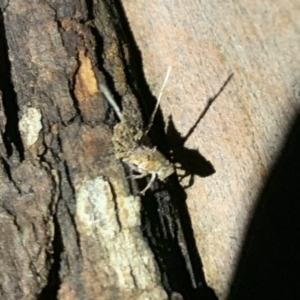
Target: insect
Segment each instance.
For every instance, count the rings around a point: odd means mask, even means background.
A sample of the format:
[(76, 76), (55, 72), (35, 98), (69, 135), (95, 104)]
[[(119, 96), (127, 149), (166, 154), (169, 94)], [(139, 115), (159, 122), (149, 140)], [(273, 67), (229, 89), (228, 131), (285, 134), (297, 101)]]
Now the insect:
[(134, 172), (139, 173), (132, 176), (135, 179), (143, 178), (148, 175), (152, 176), (145, 188), (140, 192), (143, 194), (150, 188), (156, 179), (163, 181), (175, 172), (174, 166), (162, 153), (158, 151), (156, 147), (152, 147), (147, 136), (148, 133), (152, 125), (165, 87), (171, 71), (171, 67), (169, 67), (163, 83), (162, 87), (158, 96), (156, 105), (150, 118), (149, 123), (145, 130), (143, 130), (132, 124), (125, 118), (113, 97), (108, 89), (105, 85), (100, 84), (99, 87), (114, 110), (120, 121), (114, 128), (114, 135), (112, 140), (114, 145), (116, 157), (120, 159), (130, 167)]

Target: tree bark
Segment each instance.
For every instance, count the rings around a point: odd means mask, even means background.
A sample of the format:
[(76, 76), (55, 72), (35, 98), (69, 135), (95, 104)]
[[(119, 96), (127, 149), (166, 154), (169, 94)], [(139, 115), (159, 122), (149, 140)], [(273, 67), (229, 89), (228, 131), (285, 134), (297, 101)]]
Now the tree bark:
[(167, 293), (162, 285), (158, 267), (141, 230), (140, 198), (131, 194), (123, 166), (114, 157), (112, 142), (113, 113), (106, 114), (108, 106), (98, 88), (98, 82), (106, 83), (122, 101), (123, 108), (130, 107), (134, 116), (139, 115), (138, 104), (127, 82), (122, 48), (124, 43), (117, 33), (111, 11), (115, 8), (104, 1), (92, 2), (36, 1), (13, 0), (8, 2), (1, 1), (1, 89), (2, 93), (1, 120), (1, 249), (1, 299), (167, 299)]
[[(13, 0), (1, 2), (1, 109), (0, 113), (1, 137), (1, 182), (0, 214), (1, 226), (0, 268), (1, 298), (7, 299), (180, 299), (205, 295), (214, 300), (214, 293), (206, 286), (195, 244), (188, 247), (187, 239), (193, 239), (186, 208), (182, 199), (184, 195), (175, 175), (165, 183), (156, 182), (148, 193), (141, 199), (138, 193), (139, 187), (134, 180), (128, 180), (129, 171), (115, 158), (112, 140), (113, 128), (117, 121), (112, 111), (99, 90), (98, 83), (106, 84), (122, 108), (123, 114), (138, 127), (144, 126), (142, 114), (147, 118), (156, 101), (152, 95), (143, 76), (141, 54), (136, 46), (120, 2), (99, 0), (93, 2), (35, 1)], [(186, 216), (187, 231), (185, 230), (179, 213), (180, 207)], [(179, 192), (177, 198), (178, 206), (170, 201)]]

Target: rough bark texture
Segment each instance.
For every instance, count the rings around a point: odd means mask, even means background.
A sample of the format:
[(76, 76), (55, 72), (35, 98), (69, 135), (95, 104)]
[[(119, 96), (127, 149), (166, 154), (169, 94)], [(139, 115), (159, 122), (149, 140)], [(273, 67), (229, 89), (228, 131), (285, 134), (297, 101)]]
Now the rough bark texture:
[(1, 230), (0, 265), (1, 299), (167, 299), (167, 294), (161, 283), (160, 275), (154, 256), (141, 232), (140, 198), (131, 195), (123, 167), (115, 158), (111, 141), (113, 114), (106, 115), (107, 105), (98, 89), (98, 82), (107, 82), (123, 101), (123, 108), (130, 107), (133, 115), (139, 114), (137, 103), (127, 83), (121, 49), (123, 41), (117, 36), (113, 18), (108, 10), (109, 4), (104, 1), (89, 3), (89, 7), (82, 1), (34, 1), (15, 0), (1, 3), (1, 90), (2, 94), (1, 119)]
[[(118, 1), (35, 1), (13, 0), (0, 2), (1, 12), (1, 42), (0, 47), (1, 73), (0, 148), (1, 152), (0, 211), (1, 230), (0, 243), (0, 291), (2, 299), (174, 299), (205, 297), (214, 300), (214, 293), (206, 285), (184, 201), (185, 195), (175, 176), (165, 183), (156, 182), (150, 191), (142, 199), (136, 195), (139, 187), (134, 180), (128, 180), (129, 173), (115, 156), (112, 141), (113, 127), (117, 120), (98, 88), (98, 82), (106, 83), (123, 109), (123, 114), (139, 127), (143, 126), (142, 111), (146, 119), (155, 102), (143, 76), (141, 56), (135, 43), (121, 5)], [(163, 127), (156, 126), (157, 134), (163, 136)], [(168, 153), (166, 143), (161, 150)]]
[[(299, 108), (300, 42), (298, 35), (300, 28), (300, 8), (296, 1), (239, 2), (209, 1), (119, 1), (1, 0), (0, 5), (0, 131), (0, 299), (213, 299), (230, 297), (234, 299), (275, 299), (260, 294), (264, 285), (248, 280), (263, 272), (259, 267), (242, 277), (243, 291), (230, 290), (230, 283), (237, 282), (240, 273), (238, 264), (243, 242), (262, 189)], [(128, 180), (129, 171), (115, 157), (112, 143), (113, 127), (118, 120), (98, 89), (98, 83), (103, 82), (109, 87), (126, 116), (139, 127), (143, 126), (155, 104), (157, 94), (168, 66), (172, 66), (173, 70), (161, 104), (162, 110), (157, 116), (150, 134), (154, 144), (166, 155), (183, 166), (181, 185), (174, 174), (165, 182), (156, 182), (145, 197), (136, 196), (139, 188), (144, 187), (145, 181)], [(284, 206), (277, 207), (273, 225), (284, 211)], [(257, 259), (264, 259), (256, 255), (253, 265), (267, 266)], [(271, 232), (264, 230), (260, 242)], [(285, 212), (285, 220), (291, 219), (291, 213)], [(231, 72), (233, 77), (223, 86)], [(280, 299), (289, 298), (282, 292)], [(263, 248), (267, 257), (270, 250)], [(267, 284), (273, 287), (269, 276)]]

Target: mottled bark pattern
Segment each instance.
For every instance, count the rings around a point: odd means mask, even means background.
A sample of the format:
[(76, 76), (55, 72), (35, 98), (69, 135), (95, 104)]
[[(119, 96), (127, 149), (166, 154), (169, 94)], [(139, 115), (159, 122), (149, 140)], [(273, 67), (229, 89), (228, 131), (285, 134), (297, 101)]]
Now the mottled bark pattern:
[(167, 294), (163, 287), (154, 257), (140, 229), (140, 199), (131, 195), (123, 167), (115, 157), (112, 142), (112, 132), (113, 116), (98, 88), (98, 83), (108, 81), (122, 100), (123, 107), (129, 106), (138, 120), (142, 122), (137, 102), (127, 84), (120, 52), (121, 45), (105, 2), (99, 1), (87, 7), (84, 1), (35, 1), (14, 0), (1, 3), (1, 76), (0, 145), (1, 153), (0, 176), (0, 299), (167, 299)]

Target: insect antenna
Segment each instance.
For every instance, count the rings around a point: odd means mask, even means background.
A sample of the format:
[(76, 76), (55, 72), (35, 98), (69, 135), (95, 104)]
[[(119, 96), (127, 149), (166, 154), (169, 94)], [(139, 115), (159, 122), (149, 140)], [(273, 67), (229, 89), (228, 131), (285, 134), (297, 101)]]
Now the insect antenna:
[(169, 66), (167, 72), (162, 86), (158, 96), (156, 105), (149, 120), (149, 122), (144, 132), (144, 135), (145, 137), (151, 128), (157, 111), (163, 94), (163, 92), (165, 88), (170, 75), (171, 70), (171, 66)]
[(104, 84), (99, 84), (99, 86), (100, 90), (101, 90), (112, 107), (120, 120), (120, 121), (124, 121), (123, 115), (122, 114), (117, 104), (112, 95), (108, 89)]

